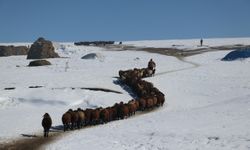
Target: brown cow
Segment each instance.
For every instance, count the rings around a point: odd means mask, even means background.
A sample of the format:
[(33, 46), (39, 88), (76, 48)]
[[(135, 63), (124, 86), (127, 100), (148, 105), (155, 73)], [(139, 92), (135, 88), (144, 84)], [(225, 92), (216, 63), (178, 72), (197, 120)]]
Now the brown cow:
[(112, 107), (111, 108), (112, 112), (111, 110), (112, 114), (111, 112), (112, 116), (112, 120), (117, 120), (118, 118), (118, 114), (117, 107), (115, 107), (115, 105)]
[(78, 115), (78, 124), (77, 122), (78, 128), (79, 128), (83, 127), (85, 120), (85, 116), (84, 111), (80, 108), (79, 107), (77, 111)]
[(52, 120), (49, 114), (47, 113), (46, 112), (43, 116), (42, 125), (44, 129), (44, 137), (48, 137), (49, 131), (51, 127), (52, 123)]
[(129, 116), (131, 116), (135, 114), (136, 108), (136, 104), (134, 103), (128, 103), (127, 105), (129, 109)]
[(123, 102), (118, 103), (120, 104), (116, 103), (115, 104), (113, 107), (114, 107), (116, 111), (116, 116), (117, 114), (116, 119), (122, 119), (123, 114), (122, 111), (122, 106), (124, 105)]
[(153, 99), (151, 98), (147, 98), (146, 101), (146, 108), (148, 109), (152, 109), (153, 107)]
[(146, 97), (148, 93), (147, 92), (146, 90), (142, 90), (140, 94), (141, 97)]
[(154, 87), (150, 89), (152, 90), (150, 91), (151, 95), (155, 95), (160, 92), (159, 91), (157, 88)]
[(155, 69), (153, 70), (152, 70), (148, 68), (143, 68), (143, 78), (146, 77), (154, 76), (152, 75), (155, 73)]
[(127, 103), (131, 104), (135, 104), (135, 109), (137, 110), (135, 110), (136, 112), (139, 108), (139, 101), (134, 99), (131, 100)]
[(100, 112), (100, 119), (101, 123), (105, 123), (109, 122), (109, 113), (108, 109), (102, 109)]
[(127, 104), (122, 104), (120, 108), (121, 108), (121, 119), (127, 118), (129, 115), (129, 109)]
[(71, 121), (71, 114), (68, 112), (67, 112), (63, 114), (62, 118), (62, 122), (64, 126), (64, 132), (69, 129), (70, 129)]
[(74, 130), (77, 126), (78, 119), (78, 115), (77, 111), (72, 111), (74, 110), (70, 109), (68, 111), (71, 115), (71, 129)]
[(139, 101), (139, 110), (144, 111), (146, 107), (146, 100), (142, 98), (140, 98)]
[(88, 109), (90, 108), (87, 109), (83, 112), (85, 112), (85, 125), (91, 125), (91, 114), (93, 110), (94, 109)]
[(139, 101), (137, 100), (135, 100), (136, 107), (136, 111), (139, 110)]
[(157, 100), (157, 105), (159, 106), (163, 106), (163, 105), (165, 101), (165, 95), (161, 92), (160, 92), (156, 94)]
[(94, 125), (101, 123), (100, 122), (100, 108), (98, 108), (94, 109), (91, 113), (91, 124)]
[(113, 111), (112, 107), (108, 107), (106, 108), (109, 114), (108, 119), (110, 121), (114, 120), (113, 119)]
[(152, 96), (153, 102), (153, 107), (156, 107), (157, 105), (157, 97), (155, 95), (153, 98)]

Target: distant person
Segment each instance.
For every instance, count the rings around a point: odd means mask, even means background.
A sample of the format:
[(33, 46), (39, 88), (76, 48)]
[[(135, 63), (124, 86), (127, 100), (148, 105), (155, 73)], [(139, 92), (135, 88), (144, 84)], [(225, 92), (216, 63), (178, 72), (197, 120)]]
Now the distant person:
[(152, 70), (154, 72), (151, 74), (155, 74), (155, 69), (156, 65), (152, 58), (151, 58), (149, 62), (148, 63), (148, 69)]
[(44, 129), (44, 137), (48, 137), (49, 131), (51, 127), (52, 123), (52, 120), (49, 114), (47, 113), (46, 112), (43, 116), (42, 125)]
[(154, 69), (156, 65), (154, 61), (153, 62), (152, 57), (148, 63), (148, 68), (152, 70)]
[(200, 42), (200, 46), (203, 46), (203, 39), (201, 39)]

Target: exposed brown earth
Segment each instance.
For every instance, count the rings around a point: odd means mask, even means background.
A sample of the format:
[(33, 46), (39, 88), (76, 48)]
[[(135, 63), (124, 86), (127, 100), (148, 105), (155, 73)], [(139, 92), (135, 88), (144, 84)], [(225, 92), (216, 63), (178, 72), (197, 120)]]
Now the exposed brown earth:
[(63, 133), (61, 132), (51, 132), (48, 138), (45, 138), (41, 135), (36, 136), (34, 135), (24, 135), (23, 134), (24, 138), (17, 139), (9, 142), (1, 143), (0, 144), (0, 150), (29, 150), (42, 149), (42, 146), (45, 144), (47, 144), (54, 141), (55, 140)]
[(206, 52), (220, 51), (225, 50), (242, 49), (246, 48), (250, 48), (250, 45), (243, 45), (237, 44), (239, 45), (231, 45), (219, 46), (202, 48), (194, 49), (185, 49), (185, 50), (174, 48), (164, 48), (146, 47), (139, 47), (127, 45), (108, 45), (103, 47), (107, 49), (107, 50), (111, 50), (120, 51), (127, 50), (142, 51), (146, 51), (148, 52), (161, 54), (169, 56), (182, 57), (186, 57), (199, 54)]

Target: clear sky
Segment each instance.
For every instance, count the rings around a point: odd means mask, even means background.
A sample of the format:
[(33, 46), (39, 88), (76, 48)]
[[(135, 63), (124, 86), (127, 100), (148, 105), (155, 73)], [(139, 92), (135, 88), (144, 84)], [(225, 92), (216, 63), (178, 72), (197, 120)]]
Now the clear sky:
[(250, 37), (250, 0), (0, 0), (0, 42), (32, 42), (41, 36), (54, 41), (70, 41), (93, 40), (111, 40), (120, 41), (129, 40), (174, 39), (194, 38), (231, 37)]

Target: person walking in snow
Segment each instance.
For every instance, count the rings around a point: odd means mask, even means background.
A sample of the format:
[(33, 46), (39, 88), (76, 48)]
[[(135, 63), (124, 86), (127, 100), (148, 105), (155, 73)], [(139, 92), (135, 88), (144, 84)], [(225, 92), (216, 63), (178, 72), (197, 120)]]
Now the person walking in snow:
[(152, 75), (156, 74), (155, 73), (156, 64), (155, 63), (152, 59), (152, 57), (148, 63), (148, 69), (152, 70), (153, 71)]
[(42, 125), (44, 129), (44, 137), (48, 137), (49, 131), (52, 125), (52, 120), (49, 114), (47, 113), (46, 112), (43, 116)]
[(152, 70), (155, 69), (156, 65), (154, 61), (153, 62), (152, 57), (148, 63), (148, 68)]
[(200, 46), (203, 46), (203, 39), (201, 38), (200, 42)]

